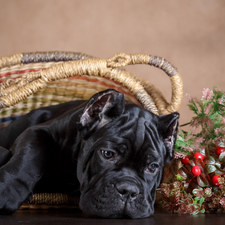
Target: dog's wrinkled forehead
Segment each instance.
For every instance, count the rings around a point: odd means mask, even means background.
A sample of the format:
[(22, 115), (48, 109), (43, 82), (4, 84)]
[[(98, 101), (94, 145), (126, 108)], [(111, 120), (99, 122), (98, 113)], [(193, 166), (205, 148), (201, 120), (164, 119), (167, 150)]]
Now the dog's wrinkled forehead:
[(157, 147), (157, 143), (160, 139), (157, 128), (158, 117), (151, 113), (133, 104), (126, 103), (124, 113), (101, 129), (92, 137), (98, 139), (112, 140), (116, 137), (116, 144), (127, 145), (126, 147), (131, 148), (135, 151), (139, 151), (141, 148), (149, 146)]

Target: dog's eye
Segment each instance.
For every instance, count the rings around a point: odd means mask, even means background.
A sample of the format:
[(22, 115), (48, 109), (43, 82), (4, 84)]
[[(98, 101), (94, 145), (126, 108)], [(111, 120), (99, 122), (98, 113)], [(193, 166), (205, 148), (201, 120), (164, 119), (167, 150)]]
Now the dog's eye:
[(149, 172), (154, 173), (152, 172), (156, 172), (155, 171), (158, 167), (158, 165), (153, 163), (154, 164), (150, 164), (146, 170)]
[(110, 160), (108, 159), (113, 159), (114, 157), (114, 152), (107, 150), (102, 150), (101, 153), (104, 158)]

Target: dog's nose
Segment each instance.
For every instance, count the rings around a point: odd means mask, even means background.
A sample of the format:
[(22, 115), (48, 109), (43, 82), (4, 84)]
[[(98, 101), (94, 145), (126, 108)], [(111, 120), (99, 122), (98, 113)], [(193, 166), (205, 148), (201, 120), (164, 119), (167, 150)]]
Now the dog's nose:
[(136, 184), (135, 183), (127, 182), (122, 182), (124, 181), (120, 182), (115, 185), (118, 192), (122, 195), (128, 197), (132, 199), (134, 199), (138, 196), (139, 192), (139, 190)]

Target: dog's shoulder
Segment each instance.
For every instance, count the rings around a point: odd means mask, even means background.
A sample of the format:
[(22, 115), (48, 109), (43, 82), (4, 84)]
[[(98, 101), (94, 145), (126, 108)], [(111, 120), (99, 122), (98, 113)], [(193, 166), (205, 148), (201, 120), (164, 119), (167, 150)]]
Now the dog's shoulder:
[(82, 105), (87, 101), (81, 100), (76, 100), (74, 101), (70, 101), (68, 102), (55, 105), (47, 106), (43, 107), (33, 110), (26, 114), (20, 117), (16, 120), (11, 123), (6, 127), (0, 130), (0, 146), (4, 147), (9, 149), (19, 135), (24, 132), (27, 128), (47, 122), (51, 120), (54, 120), (72, 110), (76, 111), (78, 107), (82, 107)]

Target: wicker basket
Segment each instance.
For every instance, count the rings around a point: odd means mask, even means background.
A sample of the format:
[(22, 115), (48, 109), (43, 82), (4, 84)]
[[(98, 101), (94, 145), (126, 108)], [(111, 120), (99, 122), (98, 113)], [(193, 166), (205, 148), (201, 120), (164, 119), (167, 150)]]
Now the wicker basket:
[[(125, 98), (137, 104), (141, 104), (144, 108), (158, 115), (171, 113), (177, 111), (180, 106), (183, 94), (183, 87), (181, 77), (175, 68), (163, 58), (142, 54), (132, 54), (128, 55), (123, 53), (118, 54), (108, 59), (98, 59), (88, 55), (80, 53), (64, 52), (37, 52), (33, 53), (19, 54), (0, 58), (0, 130), (22, 115), (27, 113), (32, 110), (40, 107), (57, 104), (72, 100), (81, 99), (88, 99), (95, 93), (109, 88), (113, 88), (125, 94)], [(172, 86), (172, 98), (170, 104), (166, 101), (161, 92), (148, 81), (142, 79), (121, 68), (133, 64), (148, 64), (162, 69), (170, 78)], [(34, 194), (33, 198), (29, 204), (24, 204), (21, 208), (40, 208), (77, 206), (79, 201), (78, 197), (59, 193), (40, 193)]]

